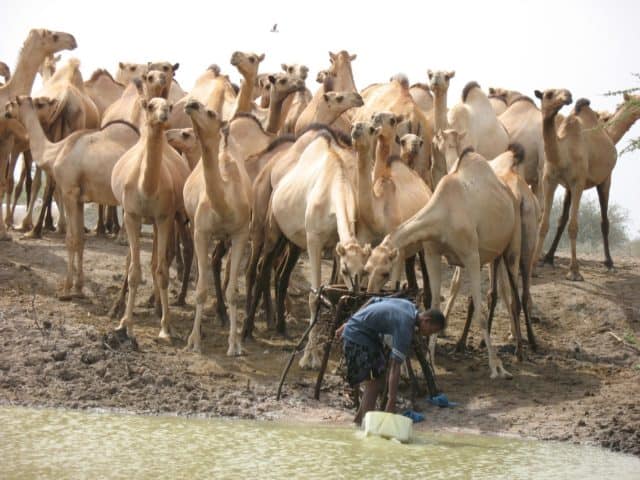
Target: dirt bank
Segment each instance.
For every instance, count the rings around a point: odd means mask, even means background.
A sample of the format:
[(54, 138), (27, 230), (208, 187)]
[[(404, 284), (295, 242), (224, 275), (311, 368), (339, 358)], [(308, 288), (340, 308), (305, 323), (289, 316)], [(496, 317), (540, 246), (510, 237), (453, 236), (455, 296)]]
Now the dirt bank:
[[(205, 320), (204, 355), (183, 351), (193, 318), (193, 287), (188, 295), (188, 306), (171, 310), (179, 337), (172, 346), (155, 342), (160, 323), (144, 302), (152, 290), (148, 270), (150, 238), (143, 238), (144, 277), (149, 280), (140, 289), (136, 311), (138, 351), (128, 344), (119, 345), (108, 335), (117, 324), (106, 315), (121, 280), (126, 249), (110, 239), (88, 237), (85, 255), (86, 298), (67, 302), (57, 301), (56, 292), (67, 263), (63, 237), (52, 233), (43, 240), (21, 240), (15, 232), (13, 242), (0, 244), (0, 401), (6, 404), (125, 409), (133, 412), (217, 415), (349, 423), (352, 403), (340, 375), (329, 374), (319, 403), (312, 399), (313, 373), (292, 369), (282, 402), (274, 400), (277, 381), (283, 365), (306, 324), (305, 265), (294, 273), (292, 288), (294, 316), (299, 320), (289, 325), (291, 339), (281, 339), (259, 322), (256, 340), (245, 345), (246, 355), (236, 358), (226, 357), (226, 334), (211, 309)], [(527, 350), (527, 360), (516, 363), (507, 336), (508, 322), (504, 310), (500, 307), (492, 334), (506, 368), (515, 376), (512, 380), (489, 380), (486, 351), (479, 348), (480, 332), (472, 327), (468, 353), (455, 354), (452, 347), (461, 330), (466, 302), (460, 300), (453, 312), (447, 338), (439, 340), (437, 355), (439, 387), (461, 405), (453, 409), (441, 409), (418, 402), (416, 408), (423, 408), (427, 419), (417, 428), (505, 433), (594, 444), (640, 455), (640, 358), (637, 341), (640, 336), (640, 266), (636, 260), (617, 258), (617, 270), (609, 274), (595, 258), (585, 260), (582, 254), (583, 283), (564, 281), (568, 260), (560, 257), (557, 268), (542, 267), (532, 289), (538, 319), (535, 327), (540, 346), (538, 353)], [(333, 373), (338, 359), (337, 353), (329, 368)], [(175, 297), (178, 285), (173, 279), (171, 288)]]

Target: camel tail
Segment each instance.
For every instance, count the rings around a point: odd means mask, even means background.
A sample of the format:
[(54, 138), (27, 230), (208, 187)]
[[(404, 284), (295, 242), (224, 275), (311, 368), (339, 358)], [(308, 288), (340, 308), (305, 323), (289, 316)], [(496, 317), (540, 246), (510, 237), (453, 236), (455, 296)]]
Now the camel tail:
[(520, 143), (514, 142), (508, 145), (507, 150), (513, 154), (513, 162), (512, 167), (515, 167), (519, 165), (524, 161), (525, 153), (524, 147)]

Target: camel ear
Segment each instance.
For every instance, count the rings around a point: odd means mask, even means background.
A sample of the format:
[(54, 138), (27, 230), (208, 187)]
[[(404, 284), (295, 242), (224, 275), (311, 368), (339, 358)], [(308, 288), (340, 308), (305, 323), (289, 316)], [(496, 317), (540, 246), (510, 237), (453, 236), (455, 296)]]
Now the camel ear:
[(224, 120), (226, 121), (222, 121), (221, 124), (220, 129), (222, 130), (227, 129), (228, 125), (228, 121)]
[(276, 82), (276, 77), (274, 75), (270, 75), (267, 77), (269, 81), (271, 84), (275, 84)]
[(139, 102), (141, 106), (142, 109), (146, 110), (147, 106), (148, 106), (148, 102), (147, 101), (144, 97), (140, 97)]
[(171, 113), (173, 109), (173, 104), (170, 104), (169, 107), (169, 112)]
[(399, 145), (400, 145), (401, 142), (399, 137), (397, 134), (395, 137), (395, 143)]
[(419, 145), (420, 145), (421, 148), (424, 144), (424, 141), (421, 137), (420, 141)]
[(354, 55), (350, 55), (349, 59), (351, 60), (349, 61), (353, 61), (357, 58), (357, 54), (352, 54)]
[(55, 62), (59, 62), (61, 59), (61, 54), (60, 54), (56, 56), (55, 55), (53, 59)]
[(346, 251), (343, 245), (339, 242), (336, 245), (336, 253), (340, 256), (344, 256), (346, 253)]
[(428, 78), (431, 80), (433, 76), (433, 71), (430, 69), (428, 69), (427, 72)]
[(495, 93), (495, 88), (491, 87), (489, 87), (488, 91), (490, 95), (495, 95), (496, 91)]
[(264, 53), (262, 54), (257, 57), (258, 61), (259, 62), (263, 61), (265, 57), (265, 54)]
[(329, 50), (329, 54), (331, 63), (333, 63), (335, 60), (337, 55), (330, 51)]
[(367, 257), (371, 255), (371, 251), (372, 251), (371, 247), (371, 243), (370, 245), (369, 243), (365, 245), (363, 249), (363, 252)]
[(180, 65), (179, 63), (175, 63), (174, 65), (173, 63), (172, 69), (174, 73), (178, 70)]
[(281, 65), (281, 69), (285, 72), (289, 71), (288, 70), (288, 65), (283, 63)]
[(543, 97), (543, 93), (539, 90), (535, 90), (534, 92), (535, 96), (539, 99), (542, 99)]
[(404, 120), (404, 116), (402, 115), (396, 115), (396, 117), (395, 115), (396, 121), (398, 125)]
[(389, 254), (389, 259), (392, 263), (397, 258), (399, 254), (399, 250), (397, 248), (393, 248)]
[(630, 94), (628, 92), (624, 92), (623, 95), (623, 99), (625, 102), (630, 100), (631, 98)]
[(452, 71), (448, 71), (445, 75), (447, 79), (448, 80), (449, 80), (455, 76), (455, 72), (453, 69)]
[(119, 67), (120, 69), (124, 69), (125, 67), (124, 63), (123, 62), (119, 62)]
[(143, 87), (143, 83), (140, 77), (135, 77), (133, 80), (133, 82), (139, 95), (143, 95), (144, 94)]

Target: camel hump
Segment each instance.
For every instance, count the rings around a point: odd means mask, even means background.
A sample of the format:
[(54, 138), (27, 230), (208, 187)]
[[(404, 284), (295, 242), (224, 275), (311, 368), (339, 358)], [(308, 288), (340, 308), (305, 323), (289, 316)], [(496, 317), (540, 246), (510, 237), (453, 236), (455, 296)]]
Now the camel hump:
[(520, 143), (516, 142), (511, 142), (506, 150), (510, 151), (513, 155), (513, 159), (512, 168), (520, 164), (524, 161), (525, 153), (524, 147)]
[(456, 173), (459, 169), (461, 165), (463, 158), (468, 154), (475, 153), (475, 151), (473, 147), (469, 146), (462, 151), (452, 169), (452, 173)]
[(208, 68), (214, 75), (214, 77), (218, 77), (219, 76), (221, 71), (220, 67), (216, 64), (211, 64)]
[(471, 91), (476, 88), (480, 88), (480, 85), (475, 81), (471, 81), (467, 83), (463, 89), (462, 94), (462, 103), (466, 102), (468, 96)]
[(580, 114), (580, 111), (585, 107), (589, 107), (590, 105), (590, 100), (589, 100), (585, 98), (580, 98), (582, 99), (577, 100), (575, 104), (574, 111), (576, 115)]

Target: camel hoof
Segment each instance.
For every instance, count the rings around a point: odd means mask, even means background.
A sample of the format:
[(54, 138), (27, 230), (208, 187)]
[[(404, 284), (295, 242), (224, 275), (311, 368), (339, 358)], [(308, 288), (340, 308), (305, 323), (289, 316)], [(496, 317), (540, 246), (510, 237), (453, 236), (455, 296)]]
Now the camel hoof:
[(68, 302), (66, 301), (71, 301), (73, 297), (72, 296), (70, 293), (66, 292), (58, 295), (58, 300)]
[(299, 363), (299, 367), (306, 370), (311, 369), (311, 365), (310, 365), (308, 356), (303, 354), (303, 357), (300, 359)]
[(8, 234), (6, 233), (4, 233), (0, 235), (0, 241), (12, 242), (12, 237)]
[(457, 353), (464, 353), (466, 350), (466, 345), (463, 343), (459, 342), (456, 344), (455, 351)]
[(227, 352), (227, 356), (239, 356), (243, 354), (242, 349), (240, 345), (236, 343), (237, 344), (229, 345)]
[(545, 255), (542, 260), (541, 264), (543, 265), (547, 264), (548, 265), (554, 266), (554, 256), (552, 255)]
[(42, 239), (42, 232), (32, 230), (28, 232), (21, 236), (21, 239)]
[(158, 343), (166, 345), (172, 345), (173, 341), (171, 336), (168, 333), (164, 332), (164, 333), (161, 331), (156, 339), (157, 343)]
[(74, 291), (72, 294), (72, 298), (75, 299), (85, 299), (86, 297), (86, 295), (81, 291)]
[(185, 298), (179, 297), (171, 304), (172, 306), (183, 307), (187, 306), (187, 304)]
[(584, 281), (583, 276), (578, 272), (580, 271), (569, 271), (566, 276), (566, 279), (570, 281)]

